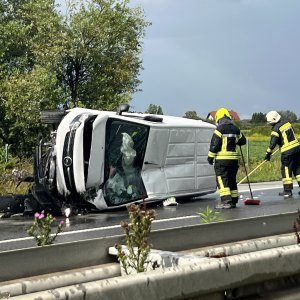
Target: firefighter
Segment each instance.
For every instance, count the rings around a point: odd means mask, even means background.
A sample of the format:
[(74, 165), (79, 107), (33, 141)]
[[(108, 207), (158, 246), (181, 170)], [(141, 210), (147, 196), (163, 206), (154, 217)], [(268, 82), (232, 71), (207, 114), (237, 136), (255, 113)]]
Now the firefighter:
[(217, 126), (212, 136), (207, 161), (212, 165), (214, 164), (218, 189), (220, 194), (221, 202), (215, 207), (219, 209), (224, 208), (224, 209), (235, 208), (239, 198), (237, 186), (236, 177), (239, 165), (238, 158), (237, 145), (240, 146), (246, 144), (246, 139), (237, 126), (232, 121), (229, 111), (223, 107), (216, 111), (215, 119)]
[(269, 147), (266, 152), (265, 160), (269, 161), (271, 157), (273, 151), (278, 144), (281, 152), (281, 171), (283, 186), (283, 192), (280, 192), (279, 195), (288, 198), (292, 197), (293, 181), (292, 175), (294, 175), (300, 187), (300, 144), (295, 135), (294, 130), (290, 122), (281, 119), (281, 115), (276, 111), (271, 111), (266, 114), (266, 119), (268, 124), (272, 125), (271, 137)]

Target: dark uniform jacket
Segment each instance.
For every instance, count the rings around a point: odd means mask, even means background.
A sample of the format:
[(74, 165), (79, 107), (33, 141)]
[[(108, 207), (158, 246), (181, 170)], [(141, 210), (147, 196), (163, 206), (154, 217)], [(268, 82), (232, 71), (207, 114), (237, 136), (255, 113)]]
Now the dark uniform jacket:
[(210, 149), (208, 155), (209, 158), (219, 160), (238, 160), (238, 154), (236, 145), (242, 145), (246, 144), (246, 140), (245, 136), (241, 133), (239, 128), (233, 124), (232, 120), (226, 117), (220, 119), (219, 124), (215, 130), (211, 140)]
[(300, 152), (300, 144), (295, 135), (295, 133), (291, 124), (292, 123), (282, 120), (281, 120), (272, 127), (271, 138), (269, 148), (267, 149), (267, 153), (272, 153), (277, 144), (280, 148), (282, 156), (288, 156)]

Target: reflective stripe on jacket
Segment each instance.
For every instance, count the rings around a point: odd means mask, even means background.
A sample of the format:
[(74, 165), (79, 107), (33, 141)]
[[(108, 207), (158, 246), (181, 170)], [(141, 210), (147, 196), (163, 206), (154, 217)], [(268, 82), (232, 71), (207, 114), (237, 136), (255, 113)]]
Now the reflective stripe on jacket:
[(247, 142), (245, 136), (241, 133), (239, 128), (233, 124), (231, 120), (225, 117), (225, 118), (220, 119), (219, 124), (215, 130), (212, 137), (209, 151), (208, 156), (217, 160), (238, 160), (238, 154), (236, 145), (243, 145)]
[(272, 153), (277, 144), (279, 146), (282, 154), (285, 155), (289, 155), (300, 151), (300, 144), (297, 138), (296, 138), (294, 130), (290, 122), (282, 121), (280, 121), (273, 126), (271, 134), (270, 144), (268, 149), (267, 150), (268, 153)]

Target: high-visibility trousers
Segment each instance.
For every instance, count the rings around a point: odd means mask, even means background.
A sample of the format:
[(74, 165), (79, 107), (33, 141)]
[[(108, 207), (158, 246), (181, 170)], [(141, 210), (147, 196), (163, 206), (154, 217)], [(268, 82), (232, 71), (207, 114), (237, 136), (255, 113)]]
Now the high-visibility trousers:
[(284, 191), (290, 192), (293, 188), (293, 174), (299, 185), (300, 187), (300, 152), (290, 155), (284, 155), (284, 153), (281, 157), (281, 172), (283, 185), (284, 187)]
[(239, 197), (238, 193), (237, 182), (236, 178), (239, 165), (238, 164), (238, 160), (215, 160), (215, 164), (214, 166), (216, 175), (216, 179), (218, 188), (220, 194), (221, 202), (225, 203), (234, 204), (238, 203), (238, 197)]

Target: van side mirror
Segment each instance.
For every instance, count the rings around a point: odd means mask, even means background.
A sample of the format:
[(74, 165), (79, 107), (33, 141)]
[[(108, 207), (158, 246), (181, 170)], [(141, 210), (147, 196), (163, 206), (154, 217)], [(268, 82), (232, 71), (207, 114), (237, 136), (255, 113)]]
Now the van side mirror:
[(124, 112), (128, 112), (130, 107), (129, 104), (121, 104), (117, 110), (117, 114), (120, 115)]

